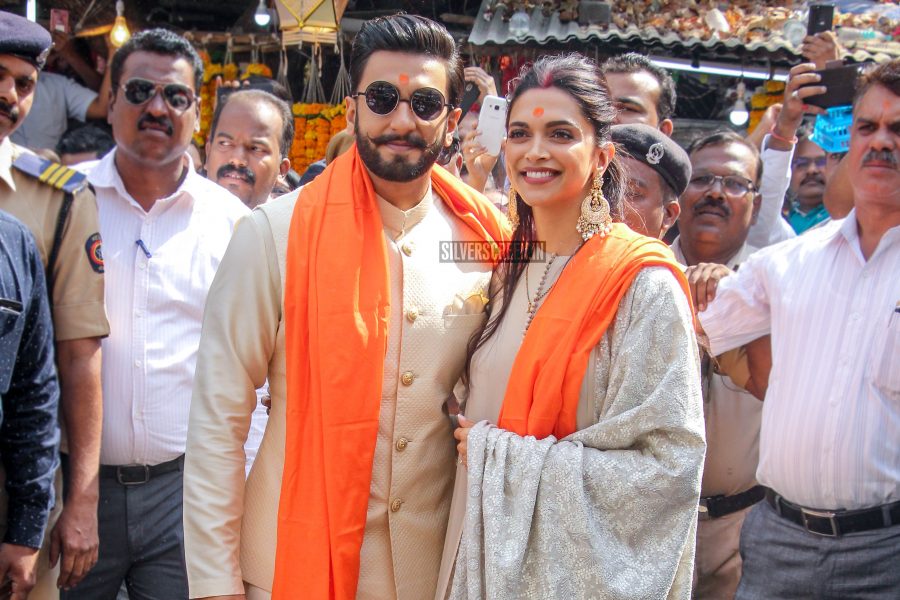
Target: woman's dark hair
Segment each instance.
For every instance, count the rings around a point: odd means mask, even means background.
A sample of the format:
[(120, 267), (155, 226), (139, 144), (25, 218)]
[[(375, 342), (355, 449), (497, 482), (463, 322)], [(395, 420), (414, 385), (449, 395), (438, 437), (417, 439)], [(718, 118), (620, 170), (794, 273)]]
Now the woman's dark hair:
[(401, 14), (380, 17), (366, 21), (354, 39), (351, 51), (349, 73), (353, 92), (359, 92), (364, 69), (370, 56), (376, 51), (388, 51), (428, 55), (444, 61), (446, 66), (448, 81), (448, 103), (456, 106), (460, 104), (464, 82), (463, 75), (463, 68), (454, 39), (441, 24), (421, 16)]
[[(616, 116), (616, 109), (611, 100), (607, 84), (602, 72), (594, 62), (579, 54), (572, 54), (542, 57), (534, 63), (523, 68), (508, 97), (507, 125), (513, 107), (522, 94), (533, 89), (558, 89), (570, 95), (579, 106), (583, 117), (593, 126), (595, 141), (598, 147), (611, 142), (611, 127)], [(520, 224), (513, 233), (510, 249), (497, 266), (491, 288), (491, 298), (497, 298), (497, 292), (501, 292), (504, 301), (497, 315), (490, 314), (494, 301), (487, 305), (488, 318), (485, 327), (474, 334), (469, 342), (463, 381), (468, 386), (472, 355), (495, 333), (507, 310), (518, 281), (527, 266), (538, 244), (531, 208), (516, 194), (515, 199)], [(607, 166), (603, 180), (602, 190), (610, 206), (610, 212), (614, 221), (622, 221), (622, 208), (626, 187), (625, 171), (618, 157), (614, 156)]]
[(160, 28), (156, 28), (137, 33), (126, 42), (114, 55), (110, 65), (113, 94), (117, 93), (125, 63), (128, 57), (135, 52), (146, 52), (178, 58), (183, 58), (192, 66), (194, 77), (194, 92), (199, 93), (203, 78), (203, 63), (197, 52), (189, 41), (176, 33)]

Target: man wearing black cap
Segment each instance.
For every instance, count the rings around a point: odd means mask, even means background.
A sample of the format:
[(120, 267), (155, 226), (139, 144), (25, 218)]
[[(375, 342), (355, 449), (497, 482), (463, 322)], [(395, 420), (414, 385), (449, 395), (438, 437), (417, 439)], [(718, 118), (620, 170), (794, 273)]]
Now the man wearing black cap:
[[(38, 581), (31, 598), (51, 598), (56, 596), (56, 586), (68, 587), (80, 580), (97, 560), (97, 484), (102, 406), (100, 376), (100, 339), (110, 332), (104, 308), (104, 271), (95, 198), (86, 186), (83, 176), (63, 166), (42, 159), (9, 141), (9, 136), (26, 117), (32, 105), (34, 88), (52, 42), (49, 33), (38, 25), (10, 13), (0, 11), (0, 208), (21, 219), (34, 235), (47, 276), (49, 300), (52, 308), (64, 430), (63, 452), (68, 452), (67, 494), (61, 514), (59, 501), (51, 517), (45, 547), (50, 554), (39, 559)], [(48, 556), (51, 563), (61, 562), (60, 578), (45, 573)]]
[[(762, 403), (742, 388), (747, 382), (738, 380), (732, 371), (726, 375), (723, 363), (704, 360), (702, 370), (707, 448), (700, 498), (694, 593), (697, 598), (732, 598), (741, 575), (739, 544), (741, 526), (751, 507), (763, 498), (765, 491), (755, 480)], [(762, 168), (758, 149), (733, 132), (723, 132), (709, 135), (694, 142), (689, 150), (693, 174), (681, 198), (680, 235), (672, 244), (672, 250), (679, 261), (688, 266), (704, 263), (724, 264), (733, 270), (757, 249), (746, 243), (750, 228), (757, 218), (760, 202), (759, 184)]]
[(677, 143), (657, 129), (643, 124), (624, 124), (611, 127), (612, 139), (623, 150), (622, 157), (628, 172), (629, 183), (624, 214), (626, 224), (638, 233), (661, 239), (677, 219), (680, 212), (679, 197), (685, 190), (691, 175), (691, 166), (689, 156)]

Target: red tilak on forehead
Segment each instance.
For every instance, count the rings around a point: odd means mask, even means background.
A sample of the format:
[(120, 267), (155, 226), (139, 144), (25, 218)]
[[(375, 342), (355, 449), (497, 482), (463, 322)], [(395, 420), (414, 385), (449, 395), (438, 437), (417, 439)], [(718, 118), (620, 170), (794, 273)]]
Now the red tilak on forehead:
[(533, 111), (533, 116), (536, 117), (541, 117), (544, 113), (544, 111), (543, 107), (536, 107)]
[(409, 82), (409, 77), (406, 73), (401, 73), (399, 76), (399, 82), (404, 85), (408, 84)]

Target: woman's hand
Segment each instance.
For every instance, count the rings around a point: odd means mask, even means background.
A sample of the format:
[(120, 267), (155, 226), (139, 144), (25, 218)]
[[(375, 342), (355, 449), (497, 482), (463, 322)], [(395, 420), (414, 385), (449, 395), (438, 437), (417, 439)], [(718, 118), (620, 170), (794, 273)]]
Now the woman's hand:
[(458, 416), (459, 426), (454, 432), (454, 438), (458, 441), (457, 446), (459, 457), (459, 464), (461, 464), (467, 468), (467, 442), (469, 433), (471, 429), (475, 424), (467, 419), (461, 414)]

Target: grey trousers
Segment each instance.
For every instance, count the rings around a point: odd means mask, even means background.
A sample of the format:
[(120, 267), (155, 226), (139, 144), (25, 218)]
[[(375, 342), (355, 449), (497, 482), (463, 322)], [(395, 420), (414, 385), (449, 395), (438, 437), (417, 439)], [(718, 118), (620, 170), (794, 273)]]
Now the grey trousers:
[(735, 598), (739, 600), (799, 600), (804, 599), (827, 600), (881, 600), (897, 598), (900, 587), (900, 569), (896, 558), (900, 555), (900, 524), (886, 528), (834, 537), (825, 537), (808, 532), (799, 526), (779, 516), (767, 501), (763, 501), (756, 505), (745, 519), (741, 534), (740, 549), (743, 562), (743, 573)]
[(78, 586), (61, 594), (61, 600), (116, 600), (122, 583), (126, 586), (130, 600), (188, 600), (188, 590), (184, 554), (184, 540), (182, 518), (183, 466), (181, 470), (160, 475), (141, 485), (125, 486), (112, 479), (101, 477), (98, 515), (100, 544), (98, 562)]

